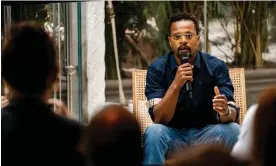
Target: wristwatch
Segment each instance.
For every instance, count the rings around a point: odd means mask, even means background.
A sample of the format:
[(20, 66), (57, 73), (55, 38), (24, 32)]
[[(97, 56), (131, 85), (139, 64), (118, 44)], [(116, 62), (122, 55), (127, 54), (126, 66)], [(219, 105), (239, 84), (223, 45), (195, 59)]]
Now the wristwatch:
[(227, 116), (231, 115), (231, 110), (228, 105), (228, 112), (227, 113), (222, 115), (220, 113), (220, 116)]

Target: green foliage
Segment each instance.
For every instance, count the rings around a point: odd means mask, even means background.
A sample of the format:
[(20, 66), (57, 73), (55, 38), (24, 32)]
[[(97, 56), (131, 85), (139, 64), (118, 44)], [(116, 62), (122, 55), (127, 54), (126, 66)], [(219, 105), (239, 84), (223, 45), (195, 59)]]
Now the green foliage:
[[(231, 42), (233, 51), (235, 51), (234, 66), (238, 67), (253, 68), (263, 66), (262, 57), (262, 53), (267, 50), (269, 42), (276, 41), (276, 37), (275, 33), (270, 33), (276, 30), (276, 3), (267, 1), (233, 1), (208, 1), (207, 10), (207, 23), (214, 20), (218, 20), (222, 26), (226, 27), (230, 22), (234, 23), (235, 35), (235, 43), (228, 34), (227, 41)], [(170, 49), (167, 38), (169, 33), (169, 19), (173, 13), (180, 12), (184, 12), (192, 14), (203, 24), (204, 22), (203, 13), (204, 5), (203, 1), (145, 1), (141, 2), (121, 1), (113, 2), (115, 7), (116, 21), (117, 42), (119, 47), (119, 56), (123, 57), (130, 46), (135, 55), (139, 55), (139, 51), (130, 43), (125, 40), (125, 30), (128, 29), (134, 30), (140, 34), (142, 29), (146, 29), (149, 35), (145, 37), (145, 40), (152, 44), (154, 48), (154, 57), (158, 57), (171, 50)], [(151, 20), (152, 17), (155, 18), (158, 31), (146, 23), (147, 18)], [(111, 35), (107, 36), (107, 41), (111, 41)], [(136, 40), (137, 35), (132, 35), (132, 39)], [(270, 32), (268, 30), (268, 25), (271, 25)], [(111, 51), (107, 56), (114, 55)], [(230, 32), (225, 29), (226, 34)], [(113, 50), (113, 43), (110, 50)], [(256, 13), (251, 13), (253, 9)]]

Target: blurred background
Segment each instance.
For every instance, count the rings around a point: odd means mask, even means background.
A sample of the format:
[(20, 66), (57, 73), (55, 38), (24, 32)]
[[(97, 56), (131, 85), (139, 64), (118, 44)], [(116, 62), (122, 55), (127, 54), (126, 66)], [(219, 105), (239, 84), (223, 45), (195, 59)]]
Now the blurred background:
[(52, 96), (61, 99), (78, 117), (80, 121), (86, 121), (98, 104), (106, 102), (120, 102), (127, 105), (131, 112), (132, 102), (132, 83), (131, 72), (140, 69), (146, 69), (157, 58), (163, 55), (170, 50), (167, 38), (169, 31), (169, 17), (176, 12), (185, 12), (195, 15), (199, 22), (201, 33), (201, 43), (199, 49), (221, 59), (231, 68), (245, 68), (247, 101), (247, 107), (256, 102), (257, 94), (267, 85), (276, 83), (276, 2), (270, 1), (175, 1), (120, 1), (72, 2), (5, 2), (1, 1), (1, 43), (5, 41), (6, 29), (12, 24), (23, 20), (34, 19), (40, 22), (54, 37), (57, 45), (61, 71), (60, 76), (60, 91)]

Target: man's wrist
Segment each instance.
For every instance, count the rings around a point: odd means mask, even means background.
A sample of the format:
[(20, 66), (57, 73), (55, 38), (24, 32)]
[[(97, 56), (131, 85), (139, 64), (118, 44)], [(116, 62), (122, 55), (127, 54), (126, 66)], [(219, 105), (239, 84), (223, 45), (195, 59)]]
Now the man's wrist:
[(227, 116), (231, 115), (231, 110), (228, 105), (226, 112), (227, 113), (221, 114), (219, 113), (220, 116)]
[(179, 91), (181, 87), (182, 86), (180, 86), (175, 82), (173, 81), (171, 85), (174, 91)]

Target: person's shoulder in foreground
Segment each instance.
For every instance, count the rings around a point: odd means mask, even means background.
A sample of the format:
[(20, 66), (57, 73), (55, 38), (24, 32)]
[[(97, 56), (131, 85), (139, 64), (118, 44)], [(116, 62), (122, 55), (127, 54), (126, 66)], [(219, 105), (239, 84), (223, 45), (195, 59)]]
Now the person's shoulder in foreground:
[(240, 132), (237, 143), (234, 146), (232, 150), (231, 155), (241, 160), (250, 160), (252, 157), (252, 153), (251, 155), (253, 143), (253, 134), (254, 120), (255, 116), (258, 106), (258, 104), (254, 104), (248, 109), (244, 117), (244, 119), (241, 126)]

